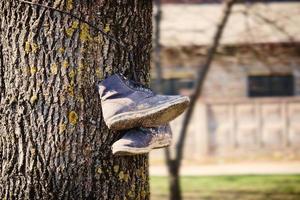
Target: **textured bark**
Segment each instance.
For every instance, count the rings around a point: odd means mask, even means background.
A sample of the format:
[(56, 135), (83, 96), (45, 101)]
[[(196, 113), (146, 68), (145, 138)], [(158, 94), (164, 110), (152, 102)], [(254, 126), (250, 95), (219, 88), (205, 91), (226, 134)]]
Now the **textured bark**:
[(163, 92), (162, 89), (163, 89), (162, 84), (162, 78), (161, 59), (161, 46), (160, 42), (161, 28), (161, 22), (162, 14), (161, 5), (161, 1), (159, 0), (155, 0), (153, 1), (157, 9), (155, 17), (155, 23), (154, 30), (155, 28), (154, 37), (154, 46), (155, 44), (154, 53), (154, 57), (153, 57), (155, 65), (156, 73), (156, 77), (155, 88), (157, 92), (161, 93)]
[(0, 113), (0, 199), (149, 199), (148, 156), (120, 157), (114, 157), (110, 149), (111, 145), (121, 134), (108, 130), (102, 119), (100, 100), (97, 91), (96, 83), (111, 74), (117, 72), (123, 73), (130, 78), (135, 70), (141, 82), (147, 84), (149, 80), (149, 69), (150, 63), (152, 2), (148, 0), (126, 0), (118, 1), (98, 0), (94, 1), (84, 0), (72, 0), (34, 1), (73, 13), (100, 27), (133, 50), (135, 66), (128, 59), (128, 53), (121, 48), (81, 22), (63, 14), (42, 8), (29, 6), (14, 0), (0, 0), (0, 98), (1, 102)]

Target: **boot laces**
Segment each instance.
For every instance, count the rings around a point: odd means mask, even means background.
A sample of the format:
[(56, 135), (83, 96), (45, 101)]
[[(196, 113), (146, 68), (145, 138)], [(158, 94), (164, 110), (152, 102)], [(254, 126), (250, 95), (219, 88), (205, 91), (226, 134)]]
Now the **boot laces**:
[(144, 92), (153, 94), (154, 93), (151, 89), (146, 87), (139, 83), (132, 80), (130, 80), (124, 76), (120, 74), (121, 79), (122, 78), (126, 85), (136, 90), (138, 90)]

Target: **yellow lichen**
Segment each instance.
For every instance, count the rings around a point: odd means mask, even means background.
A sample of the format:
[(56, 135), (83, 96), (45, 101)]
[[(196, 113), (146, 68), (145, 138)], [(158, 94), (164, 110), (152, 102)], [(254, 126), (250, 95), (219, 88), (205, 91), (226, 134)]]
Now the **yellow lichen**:
[(79, 26), (79, 22), (77, 21), (76, 21), (72, 22), (72, 23), (71, 27), (70, 27), (65, 30), (66, 34), (68, 37), (72, 37), (75, 31), (78, 27)]
[(79, 26), (79, 22), (77, 21), (73, 21), (72, 24), (72, 26), (70, 26), (74, 29), (77, 29)]
[(78, 71), (83, 71), (85, 67), (85, 65), (83, 61), (82, 60), (79, 64)]
[(30, 103), (33, 104), (37, 101), (38, 98), (36, 94), (33, 94), (30, 99)]
[(69, 10), (69, 11), (73, 9), (73, 0), (67, 0), (66, 4), (67, 2), (67, 10)]
[(145, 199), (147, 194), (148, 193), (144, 190), (142, 190), (140, 194), (141, 194), (142, 199)]
[(115, 173), (119, 172), (119, 165), (115, 165), (114, 167), (114, 171)]
[(70, 70), (69, 75), (69, 77), (72, 79), (70, 80), (74, 80), (75, 75), (75, 71), (74, 70)]
[(82, 78), (83, 73), (86, 67), (83, 61), (80, 61), (78, 68), (78, 73), (79, 79)]
[(52, 64), (50, 70), (52, 75), (56, 75), (58, 73), (58, 69), (57, 64), (53, 63), (55, 64)]
[(83, 42), (87, 41), (92, 39), (92, 37), (91, 37), (89, 28), (88, 24), (84, 23), (82, 25), (81, 23), (80, 30), (80, 40)]
[(24, 49), (26, 54), (30, 53), (31, 51), (31, 45), (29, 41), (28, 40), (25, 44), (25, 49)]
[(123, 180), (124, 178), (124, 172), (122, 171), (120, 171), (119, 175), (118, 173), (119, 180)]
[(64, 132), (66, 129), (66, 124), (62, 123), (60, 124), (59, 125), (59, 132), (60, 134)]
[(110, 31), (110, 24), (106, 24), (103, 30), (106, 34), (107, 33)]
[(103, 74), (102, 69), (101, 71), (98, 67), (96, 70), (96, 74), (97, 78), (101, 79), (103, 76)]
[(132, 191), (130, 190), (127, 194), (127, 196), (131, 199), (133, 199), (135, 196), (134, 191)]
[(63, 66), (64, 68), (68, 68), (69, 66), (69, 64), (67, 60), (63, 61), (62, 67)]
[(96, 173), (98, 174), (102, 174), (103, 172), (101, 168), (99, 167), (96, 168)]
[(75, 30), (71, 27), (72, 28), (67, 28), (65, 31), (65, 32), (68, 37), (72, 37)]
[(73, 97), (74, 97), (75, 91), (74, 87), (71, 83), (71, 85), (67, 87), (69, 88), (66, 90), (68, 90), (68, 94)]
[(37, 70), (37, 67), (33, 66), (31, 66), (30, 69), (31, 76), (32, 75), (36, 74)]
[(124, 181), (127, 182), (128, 182), (129, 176), (129, 174), (125, 173), (124, 176)]
[(78, 116), (76, 112), (75, 111), (71, 111), (68, 116), (69, 123), (73, 125), (76, 125), (78, 121)]
[(66, 50), (62, 47), (60, 48), (59, 49), (59, 53), (63, 54), (65, 51)]
[(38, 46), (36, 43), (32, 43), (31, 45), (31, 49), (33, 53), (37, 53), (39, 47)]

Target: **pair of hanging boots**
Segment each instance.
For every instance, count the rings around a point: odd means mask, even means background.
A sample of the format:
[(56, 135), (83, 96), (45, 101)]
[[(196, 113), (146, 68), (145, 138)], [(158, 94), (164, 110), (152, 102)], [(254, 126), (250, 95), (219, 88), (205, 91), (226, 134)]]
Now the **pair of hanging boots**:
[(112, 152), (116, 155), (131, 155), (147, 153), (153, 149), (155, 149), (169, 146), (172, 138), (171, 130), (168, 122), (172, 120), (182, 113), (187, 107), (189, 103), (189, 98), (184, 96), (157, 95), (151, 90), (144, 87), (140, 84), (128, 79), (121, 75), (115, 74), (102, 81), (99, 85), (99, 92), (101, 100), (103, 117), (106, 124), (110, 129), (118, 131), (127, 130), (123, 137), (117, 141), (112, 146)]

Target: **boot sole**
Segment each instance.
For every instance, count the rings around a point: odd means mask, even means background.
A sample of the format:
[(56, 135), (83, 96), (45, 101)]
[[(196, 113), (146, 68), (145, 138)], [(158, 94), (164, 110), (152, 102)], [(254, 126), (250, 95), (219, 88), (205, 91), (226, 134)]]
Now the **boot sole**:
[(109, 128), (113, 130), (123, 130), (130, 129), (136, 127), (152, 127), (160, 125), (165, 124), (172, 120), (184, 112), (184, 110), (188, 107), (189, 103), (189, 97), (182, 97), (155, 107), (137, 111), (133, 111), (119, 114), (112, 117), (112, 118), (108, 119), (106, 123)]
[(169, 146), (170, 145), (170, 141), (156, 145), (154, 145), (144, 148), (137, 148), (127, 147), (117, 148), (112, 148), (112, 151), (115, 156), (129, 156), (143, 154), (149, 153), (151, 150), (156, 149), (164, 148)]

